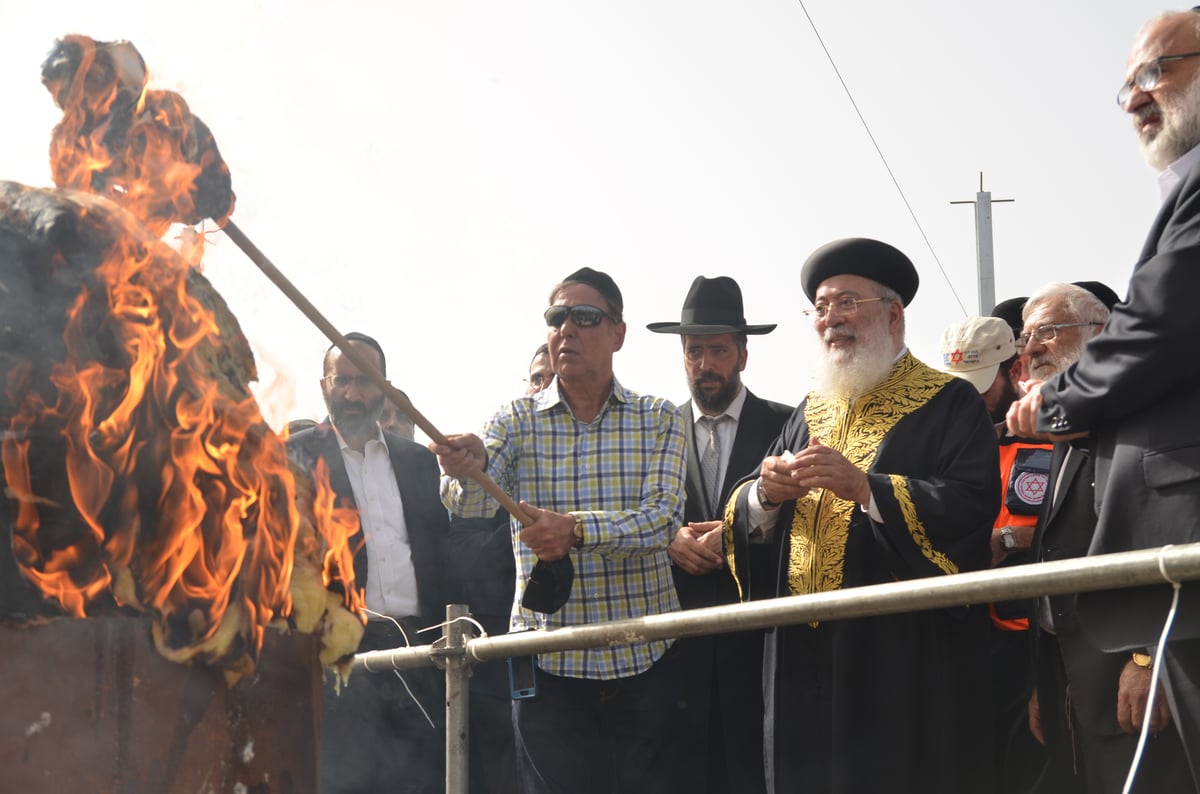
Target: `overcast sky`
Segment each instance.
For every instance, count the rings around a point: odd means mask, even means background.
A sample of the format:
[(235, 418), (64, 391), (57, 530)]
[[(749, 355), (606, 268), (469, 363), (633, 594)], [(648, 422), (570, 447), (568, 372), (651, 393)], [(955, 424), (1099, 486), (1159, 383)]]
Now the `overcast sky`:
[[(629, 334), (614, 367), (624, 386), (681, 401), (687, 396), (678, 339), (646, 332), (645, 323), (676, 319), (694, 276), (732, 275), (742, 284), (749, 323), (779, 323), (774, 334), (752, 339), (745, 383), (760, 396), (795, 404), (807, 389), (813, 332), (804, 315), (799, 269), (810, 251), (839, 236), (876, 236), (911, 255), (922, 286), (908, 313), (909, 344), (933, 364), (942, 327), (977, 310), (974, 219), (971, 207), (981, 177), (995, 199), (1016, 199), (993, 208), (997, 299), (1027, 294), (1049, 280), (1101, 279), (1121, 294), (1158, 202), (1157, 186), (1114, 99), (1136, 30), (1164, 7), (1156, 3), (1064, 0), (849, 2), (845, 0), (612, 0), (602, 3), (527, 0), (168, 3), (0, 0), (0, 178), (48, 187), (47, 140), (60, 114), (40, 82), (40, 65), (57, 37), (69, 33), (132, 41), (150, 66), (153, 87), (177, 90), (210, 127), (232, 171), (238, 224), (340, 330), (372, 333), (388, 349), (390, 378), (443, 433), (475, 431), (500, 402), (519, 392), (531, 352), (546, 338), (542, 314), (551, 285), (584, 264), (609, 272), (624, 291)], [(271, 423), (325, 415), (318, 386), (325, 339), (226, 238), (217, 234), (204, 268), (237, 315), (259, 361), (259, 399)], [(822, 47), (822, 39), (886, 160), (882, 161)], [(888, 175), (889, 166), (921, 228)]]

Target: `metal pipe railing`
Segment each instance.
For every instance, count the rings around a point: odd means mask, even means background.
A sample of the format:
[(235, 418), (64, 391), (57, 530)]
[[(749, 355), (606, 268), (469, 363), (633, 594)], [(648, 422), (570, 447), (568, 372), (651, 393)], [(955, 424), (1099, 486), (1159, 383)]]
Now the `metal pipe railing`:
[[(472, 639), (467, 642), (463, 652), (473, 662), (559, 651), (612, 646), (801, 623), (897, 613), (1013, 599), (1139, 586), (1167, 582), (1200, 579), (1200, 543), (1104, 555), (867, 586), (809, 595), (783, 597), (589, 625)], [(354, 656), (353, 670), (413, 667), (431, 664), (430, 646), (368, 652)], [(446, 648), (435, 652), (444, 656)]]
[(465, 640), (460, 618), (468, 613), (464, 605), (448, 605), (443, 633), (446, 644), (366, 652), (353, 657), (352, 670), (371, 672), (436, 664), (446, 669), (446, 794), (465, 794), (468, 789), (468, 677), (472, 663), (549, 652), (613, 646), (809, 622), (871, 616), (1023, 598), (1121, 588), (1200, 579), (1200, 543), (1154, 549), (1015, 566), (1007, 568), (881, 584), (809, 595), (784, 597), (597, 624)]

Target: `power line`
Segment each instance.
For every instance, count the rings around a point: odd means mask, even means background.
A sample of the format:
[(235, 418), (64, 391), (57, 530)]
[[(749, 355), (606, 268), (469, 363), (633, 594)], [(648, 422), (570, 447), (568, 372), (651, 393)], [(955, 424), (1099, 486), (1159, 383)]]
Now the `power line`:
[(829, 50), (825, 44), (812, 18), (804, 4), (804, 0), (797, 0), (840, 83), (852, 106), (902, 200), (953, 296), (964, 316), (968, 314), (962, 301), (953, 286), (918, 218), (873, 134), (870, 127), (858, 106), (847, 84), (843, 78)]

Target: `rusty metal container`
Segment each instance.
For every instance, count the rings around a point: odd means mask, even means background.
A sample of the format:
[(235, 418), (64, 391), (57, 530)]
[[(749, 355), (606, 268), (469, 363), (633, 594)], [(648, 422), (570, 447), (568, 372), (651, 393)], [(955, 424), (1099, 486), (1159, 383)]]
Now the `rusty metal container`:
[(321, 669), (317, 660), (318, 640), (308, 635), (267, 630), (256, 673), (229, 687), (221, 671), (197, 665), (180, 665), (163, 658), (152, 645), (148, 618), (114, 618), (56, 620), (41, 626), (0, 629), (0, 767), (0, 791), (54, 794), (105, 792), (135, 794), (317, 794), (321, 699)]

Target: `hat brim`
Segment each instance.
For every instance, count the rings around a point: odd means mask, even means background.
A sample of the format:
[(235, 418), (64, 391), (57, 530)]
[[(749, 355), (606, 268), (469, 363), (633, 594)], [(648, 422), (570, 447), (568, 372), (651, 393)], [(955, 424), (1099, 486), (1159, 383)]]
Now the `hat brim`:
[(659, 322), (646, 325), (647, 329), (653, 332), (658, 333), (689, 335), (709, 335), (731, 333), (745, 333), (749, 335), (760, 335), (769, 333), (777, 328), (777, 324), (769, 324), (740, 326), (716, 324), (684, 324), (673, 322)]
[(997, 363), (971, 370), (942, 370), (948, 374), (966, 380), (972, 384), (980, 394), (986, 392), (994, 383), (1000, 364)]

